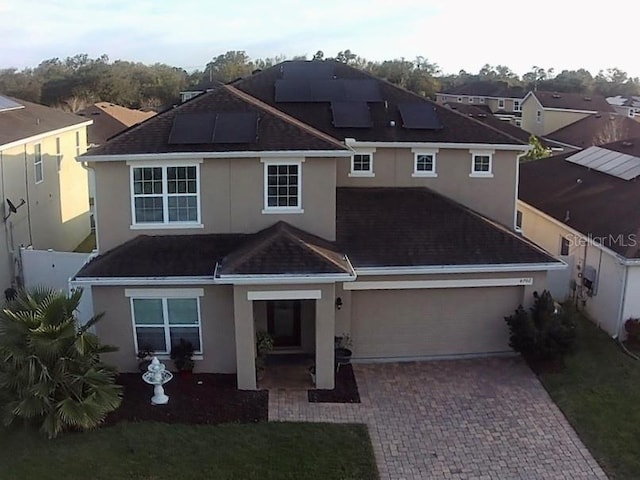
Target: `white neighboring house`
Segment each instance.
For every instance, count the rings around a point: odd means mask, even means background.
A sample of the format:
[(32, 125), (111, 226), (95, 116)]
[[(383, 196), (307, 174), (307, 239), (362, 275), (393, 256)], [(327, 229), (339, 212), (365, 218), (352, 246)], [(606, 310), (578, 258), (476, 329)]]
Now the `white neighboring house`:
[(573, 298), (579, 307), (584, 308), (596, 323), (613, 337), (625, 337), (624, 322), (631, 317), (640, 317), (640, 211), (638, 207), (640, 195), (636, 179), (640, 174), (640, 137), (599, 146), (523, 164), (520, 170), (518, 213), (521, 230), (525, 236), (572, 266), (570, 273), (563, 283), (555, 285), (555, 295)]
[(607, 97), (606, 100), (614, 109), (618, 113), (640, 121), (640, 97), (636, 96), (624, 97), (618, 94), (617, 96)]

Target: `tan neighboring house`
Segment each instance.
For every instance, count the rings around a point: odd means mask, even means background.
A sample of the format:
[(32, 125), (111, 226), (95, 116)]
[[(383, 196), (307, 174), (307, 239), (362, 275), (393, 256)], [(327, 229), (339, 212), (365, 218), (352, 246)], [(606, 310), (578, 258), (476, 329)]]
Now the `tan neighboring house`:
[(90, 106), (77, 112), (78, 115), (91, 119), (93, 122), (88, 128), (88, 144), (89, 148), (104, 144), (109, 138), (134, 125), (140, 123), (157, 114), (153, 111), (144, 111), (131, 109), (115, 104), (108, 102), (98, 102)]
[(527, 91), (522, 87), (518, 86), (510, 86), (507, 82), (501, 81), (475, 81), (441, 92), (436, 93), (436, 101), (441, 104), (455, 103), (480, 107), (487, 107), (493, 115), (501, 120), (507, 121), (512, 124), (521, 127), (522, 102)]
[(530, 91), (524, 98), (522, 104), (522, 121), (521, 128), (537, 136), (544, 136), (559, 129), (593, 114), (610, 112), (614, 111), (604, 97), (597, 95), (588, 95), (576, 93), (565, 93), (541, 91)]
[(525, 236), (568, 264), (571, 269), (556, 284), (557, 289), (576, 301), (606, 331), (614, 337), (624, 337), (624, 321), (631, 317), (640, 317), (640, 211), (640, 193), (637, 182), (640, 171), (640, 137), (600, 146), (591, 146), (582, 150), (523, 164), (520, 170), (520, 182), (518, 206), (521, 230)]
[(2, 227), (4, 239), (0, 257), (0, 285), (2, 289), (21, 286), (22, 282), (19, 248), (31, 246), (37, 249), (52, 249), (60, 251), (73, 251), (89, 233), (89, 203), (87, 171), (75, 159), (87, 150), (87, 128), (92, 121), (78, 116), (29, 102), (0, 96), (0, 196), (3, 205), (2, 212), (3, 218)]
[(96, 172), (98, 255), (73, 279), (75, 285), (91, 288), (95, 312), (105, 312), (104, 321), (96, 327), (103, 340), (121, 349), (107, 358), (122, 371), (137, 370), (136, 350), (147, 346), (164, 359), (181, 337), (196, 347), (196, 370), (204, 372), (236, 373), (239, 389), (256, 389), (256, 331), (267, 331), (275, 338), (275, 354), (307, 354), (315, 360), (317, 388), (333, 389), (335, 375), (334, 336), (351, 335), (354, 361), (395, 361), (499, 354), (510, 351), (504, 317), (547, 287), (547, 272), (566, 266), (515, 232), (519, 156), (530, 147), (496, 129), (340, 63), (295, 61), (282, 63), (231, 85), (221, 86), (126, 131), (80, 158)]

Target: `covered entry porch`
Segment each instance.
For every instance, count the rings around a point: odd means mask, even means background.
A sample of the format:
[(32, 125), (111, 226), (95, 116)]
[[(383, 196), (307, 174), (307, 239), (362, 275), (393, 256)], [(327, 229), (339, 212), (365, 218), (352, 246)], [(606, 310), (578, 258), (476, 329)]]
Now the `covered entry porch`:
[(246, 390), (257, 390), (256, 363), (256, 333), (261, 330), (269, 332), (274, 338), (275, 353), (311, 354), (315, 362), (316, 370), (316, 387), (320, 389), (333, 389), (335, 384), (334, 340), (335, 334), (335, 284), (283, 285), (234, 285), (234, 316), (238, 389)]

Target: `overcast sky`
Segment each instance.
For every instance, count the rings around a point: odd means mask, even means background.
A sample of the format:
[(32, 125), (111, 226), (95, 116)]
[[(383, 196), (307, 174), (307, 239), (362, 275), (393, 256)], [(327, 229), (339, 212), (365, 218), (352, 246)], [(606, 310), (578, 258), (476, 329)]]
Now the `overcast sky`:
[(438, 64), (444, 73), (477, 72), (484, 63), (507, 65), (519, 75), (529, 71), (533, 65), (559, 70), (585, 68), (596, 74), (599, 69), (618, 67), (633, 76), (640, 76), (637, 34), (640, 3), (635, 1), (579, 2), (567, 0), (508, 1), (500, 0), (319, 0), (315, 1), (261, 0), (209, 1), (183, 0), (0, 0), (0, 68), (35, 66), (44, 59), (87, 53), (92, 57), (106, 53), (111, 60), (121, 59), (149, 63), (161, 62), (191, 70), (200, 69), (213, 57), (230, 50), (244, 50), (253, 58), (281, 55), (313, 54), (320, 49), (329, 57), (346, 48), (370, 60), (424, 57)]

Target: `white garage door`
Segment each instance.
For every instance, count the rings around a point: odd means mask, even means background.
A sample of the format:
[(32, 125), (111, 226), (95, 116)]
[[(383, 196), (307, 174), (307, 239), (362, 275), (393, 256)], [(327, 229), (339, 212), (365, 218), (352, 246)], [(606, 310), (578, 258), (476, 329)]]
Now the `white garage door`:
[(511, 287), (393, 290), (352, 291), (352, 334), (354, 358), (365, 358), (405, 357), (491, 353), (509, 351), (508, 332), (504, 317), (511, 314), (523, 300), (523, 287)]

